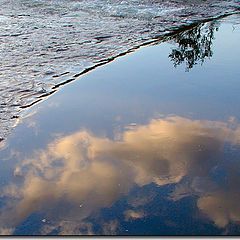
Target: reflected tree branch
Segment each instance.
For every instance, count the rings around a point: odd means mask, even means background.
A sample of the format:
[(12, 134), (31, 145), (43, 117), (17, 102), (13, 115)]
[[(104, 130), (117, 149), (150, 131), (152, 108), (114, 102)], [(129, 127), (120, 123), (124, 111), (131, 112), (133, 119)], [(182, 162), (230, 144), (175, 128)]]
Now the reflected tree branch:
[(174, 36), (171, 40), (176, 46), (169, 55), (170, 60), (173, 62), (174, 67), (186, 63), (186, 72), (193, 68), (194, 65), (201, 64), (207, 59), (205, 58), (211, 58), (213, 55), (212, 44), (213, 46), (214, 35), (215, 31), (218, 31), (219, 25), (218, 21), (213, 21), (209, 23), (203, 23), (189, 30), (180, 33), (176, 36)]

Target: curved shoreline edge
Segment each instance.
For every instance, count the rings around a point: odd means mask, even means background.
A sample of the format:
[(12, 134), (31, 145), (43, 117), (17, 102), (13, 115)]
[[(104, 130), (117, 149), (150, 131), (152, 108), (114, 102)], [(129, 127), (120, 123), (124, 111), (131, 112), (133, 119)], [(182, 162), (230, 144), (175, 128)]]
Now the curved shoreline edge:
[[(2, 144), (8, 138), (12, 131), (18, 124), (23, 117), (25, 110), (30, 108), (38, 104), (47, 99), (55, 93), (61, 88), (68, 84), (72, 83), (78, 80), (82, 76), (91, 72), (99, 67), (112, 62), (117, 59), (124, 56), (134, 52), (141, 48), (157, 44), (168, 41), (171, 38), (183, 32), (198, 26), (198, 25), (209, 22), (226, 18), (227, 17), (240, 14), (240, 10), (237, 11), (226, 13), (213, 17), (205, 19), (195, 21), (189, 24), (185, 24), (178, 28), (174, 27), (171, 29), (166, 29), (163, 33), (156, 37), (148, 40), (141, 44), (133, 47), (127, 50), (109, 58), (101, 60), (95, 64), (91, 66), (86, 68), (80, 72), (74, 75), (70, 78), (57, 84), (52, 87), (51, 91), (45, 92), (41, 95), (36, 97), (33, 102), (19, 107), (19, 111), (18, 116), (13, 116), (16, 120), (12, 127), (10, 125), (8, 134), (4, 137), (0, 138), (0, 143)], [(68, 72), (64, 72), (54, 76), (55, 77), (59, 77), (68, 74)]]

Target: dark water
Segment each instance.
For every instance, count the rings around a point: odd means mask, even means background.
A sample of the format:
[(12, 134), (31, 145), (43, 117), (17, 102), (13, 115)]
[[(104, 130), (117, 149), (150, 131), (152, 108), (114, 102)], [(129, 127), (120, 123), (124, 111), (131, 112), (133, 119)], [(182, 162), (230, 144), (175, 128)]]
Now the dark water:
[(86, 1), (66, 0), (0, 0), (0, 42), (1, 46), (0, 59), (0, 138), (5, 138), (17, 122), (21, 109), (29, 106), (55, 91), (59, 85), (67, 81), (76, 79), (75, 75), (87, 68), (95, 65), (102, 61), (106, 61), (139, 45), (179, 28), (199, 21), (233, 12), (239, 12), (239, 0), (195, 0), (187, 1), (179, 0), (175, 1), (137, 0), (91, 0)]
[(49, 234), (146, 235), (240, 235), (240, 161), (240, 113), (239, 109), (240, 95), (239, 69), (240, 55), (240, 19), (238, 14), (224, 19), (196, 25), (195, 27), (168, 38), (166, 42), (160, 42), (118, 59), (83, 76), (77, 81), (68, 85), (47, 100), (26, 111), (22, 122), (16, 127), (6, 143), (2, 143), (0, 185), (1, 189), (0, 209), (0, 229), (2, 234), (28, 235)]

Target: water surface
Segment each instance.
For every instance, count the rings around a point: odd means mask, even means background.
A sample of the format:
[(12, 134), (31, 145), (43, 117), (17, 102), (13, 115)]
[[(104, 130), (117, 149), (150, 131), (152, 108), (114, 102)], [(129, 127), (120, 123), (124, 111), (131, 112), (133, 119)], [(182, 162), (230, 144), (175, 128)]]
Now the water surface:
[(65, 87), (43, 102), (27, 110), (23, 119), (6, 142), (1, 144), (0, 205), (0, 227), (2, 234), (29, 235), (48, 234), (146, 235), (239, 235), (240, 231), (240, 193), (239, 189), (240, 177), (240, 128), (239, 93), (240, 23), (238, 14), (228, 18), (197, 25), (193, 28), (168, 38), (166, 42), (161, 42), (142, 48), (136, 52), (122, 57), (87, 74)]
[(0, 57), (1, 66), (0, 71), (0, 139), (6, 138), (19, 117), (21, 109), (29, 106), (56, 91), (59, 85), (67, 81), (76, 79), (76, 74), (80, 73), (89, 67), (113, 58), (148, 41), (156, 38), (181, 27), (203, 20), (233, 12), (239, 11), (239, 0), (224, 0), (204, 1), (200, 0), (188, 1), (170, 1), (130, 0), (126, 1), (118, 0), (90, 0), (86, 1), (66, 0), (0, 0), (0, 5), (4, 7), (0, 8), (0, 42), (1, 46)]

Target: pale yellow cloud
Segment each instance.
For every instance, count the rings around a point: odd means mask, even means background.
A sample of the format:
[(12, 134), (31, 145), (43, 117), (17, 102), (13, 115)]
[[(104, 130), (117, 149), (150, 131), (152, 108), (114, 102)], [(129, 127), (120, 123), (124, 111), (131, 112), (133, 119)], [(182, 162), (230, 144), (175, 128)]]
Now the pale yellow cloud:
[(240, 207), (239, 203), (240, 201), (240, 194), (239, 189), (236, 189), (237, 192), (232, 192), (224, 191), (213, 193), (212, 194), (208, 196), (204, 196), (199, 198), (197, 203), (200, 210), (207, 215), (207, 217), (211, 219), (216, 225), (220, 227), (224, 227), (231, 222), (235, 222), (239, 224), (240, 222)]
[[(23, 179), (23, 185), (14, 188), (12, 184), (6, 187), (3, 193), (10, 197), (8, 203), (0, 216), (0, 221), (4, 223), (2, 227), (14, 227), (35, 211), (44, 211), (52, 221), (81, 221), (100, 209), (106, 207), (110, 207), (121, 196), (126, 195), (135, 184), (142, 186), (153, 182), (159, 185), (171, 184), (180, 182), (184, 176), (201, 177), (208, 176), (209, 172), (216, 164), (218, 160), (222, 155), (225, 142), (239, 144), (240, 128), (231, 129), (227, 123), (208, 121), (199, 121), (176, 117), (152, 120), (148, 125), (136, 126), (123, 132), (121, 138), (116, 140), (95, 136), (87, 131), (80, 131), (64, 137), (60, 137), (48, 145), (46, 149), (37, 151), (31, 158), (22, 160), (20, 165), (16, 166), (15, 175), (20, 175)], [(215, 218), (212, 213), (207, 215), (211, 218)], [(204, 205), (200, 204), (200, 209), (204, 210)]]
[(240, 198), (240, 188), (239, 190), (240, 182), (240, 166), (239, 159), (232, 159), (228, 164), (224, 165), (225, 175), (225, 180), (224, 184), (219, 185), (212, 191), (207, 190), (205, 185), (202, 186), (205, 187), (205, 194), (199, 198), (197, 204), (200, 210), (208, 216), (216, 225), (220, 227), (224, 227), (228, 225), (228, 224), (232, 222), (240, 224), (240, 204), (239, 206)]
[(126, 221), (139, 219), (143, 218), (146, 214), (145, 215), (144, 211), (138, 210), (133, 210), (129, 209), (131, 210), (127, 210), (124, 212), (125, 218)]
[(0, 235), (11, 235), (13, 233), (14, 229), (15, 228), (0, 228)]
[(49, 235), (53, 232), (57, 230), (58, 231), (58, 235), (94, 235), (93, 228), (92, 224), (87, 222), (83, 222), (79, 221), (80, 222), (72, 221), (59, 221), (58, 223), (52, 224), (47, 222), (47, 223), (42, 226), (40, 233), (42, 235)]

